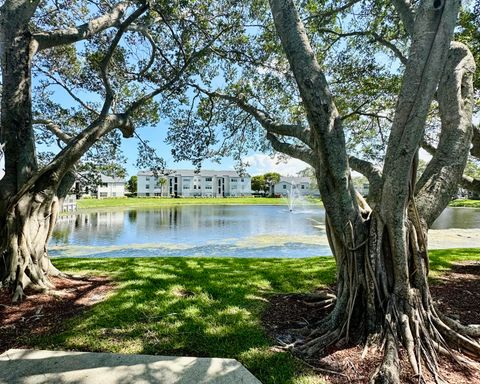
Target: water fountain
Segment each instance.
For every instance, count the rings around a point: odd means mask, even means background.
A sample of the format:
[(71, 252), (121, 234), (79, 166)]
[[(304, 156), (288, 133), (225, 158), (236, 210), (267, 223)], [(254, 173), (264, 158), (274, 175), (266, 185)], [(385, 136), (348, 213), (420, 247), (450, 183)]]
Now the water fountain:
[(289, 191), (287, 191), (287, 202), (289, 210), (289, 212), (293, 212), (294, 205), (296, 200), (300, 200), (301, 196), (294, 182), (292, 182)]

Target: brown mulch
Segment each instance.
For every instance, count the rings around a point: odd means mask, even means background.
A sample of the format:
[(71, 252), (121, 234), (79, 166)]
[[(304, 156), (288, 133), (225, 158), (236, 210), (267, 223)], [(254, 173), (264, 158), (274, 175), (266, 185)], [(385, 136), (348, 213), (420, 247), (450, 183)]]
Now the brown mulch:
[(80, 276), (82, 277), (56, 278), (51, 279), (56, 288), (53, 294), (38, 293), (26, 289), (26, 299), (19, 304), (11, 304), (11, 293), (4, 289), (0, 289), (0, 354), (11, 348), (28, 348), (30, 339), (35, 336), (43, 335), (62, 330), (65, 324), (65, 320), (77, 315), (94, 304), (104, 299), (107, 293), (114, 289), (112, 281), (106, 277)]
[[(437, 304), (438, 310), (448, 314), (466, 324), (480, 324), (480, 262), (469, 262), (454, 265), (451, 270), (440, 277), (438, 281), (430, 287), (432, 295)], [(333, 384), (354, 383), (367, 383), (382, 360), (382, 352), (369, 349), (362, 359), (363, 348), (357, 345), (343, 346), (339, 345), (313, 357), (307, 361), (308, 365), (328, 382)], [(273, 295), (269, 300), (270, 304), (262, 319), (264, 326), (269, 334), (279, 346), (284, 346), (294, 341), (288, 330), (298, 329), (314, 323), (328, 314), (331, 308), (325, 310), (308, 304), (312, 302), (311, 295), (300, 294)], [(480, 383), (480, 363), (472, 363), (474, 367), (469, 370), (460, 366), (452, 359), (441, 357), (439, 363), (441, 377), (448, 383), (465, 384)], [(400, 351), (401, 363), (401, 382), (406, 383), (418, 383), (402, 351)], [(427, 371), (425, 375), (428, 382), (434, 382)], [(334, 287), (330, 287), (330, 291), (334, 292)], [(327, 373), (332, 370), (337, 373)]]

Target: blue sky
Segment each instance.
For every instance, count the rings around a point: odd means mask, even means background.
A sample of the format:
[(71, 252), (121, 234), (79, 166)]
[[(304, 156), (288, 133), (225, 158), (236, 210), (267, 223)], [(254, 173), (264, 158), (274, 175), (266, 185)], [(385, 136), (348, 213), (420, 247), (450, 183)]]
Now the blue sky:
[[(251, 165), (247, 168), (247, 172), (252, 175), (256, 175), (271, 172), (277, 172), (285, 176), (294, 175), (309, 165), (297, 159), (291, 159), (285, 162), (261, 153), (252, 152), (244, 159)], [(168, 131), (168, 121), (164, 120), (157, 127), (150, 127), (138, 128), (137, 132), (142, 139), (149, 140), (150, 144), (157, 150), (157, 154), (165, 159), (167, 163), (167, 167), (173, 169), (193, 169), (192, 165), (189, 161), (174, 162), (171, 152), (171, 147), (164, 142)], [(127, 164), (125, 164), (129, 176), (136, 174), (138, 170), (134, 165), (136, 159), (138, 138), (126, 139), (122, 142), (122, 149), (127, 158)], [(216, 162), (206, 160), (203, 164), (203, 169), (226, 170), (234, 170), (234, 160), (228, 157), (223, 159), (220, 164)]]
[[(171, 153), (171, 147), (164, 142), (168, 133), (169, 123), (168, 119), (162, 119), (158, 125), (154, 127), (137, 127), (136, 132), (143, 140), (148, 140), (150, 146), (156, 149), (158, 156), (165, 159), (167, 168), (172, 169), (194, 169), (193, 165), (189, 161), (175, 162)], [(291, 159), (285, 162), (261, 153), (251, 151), (245, 159), (250, 165), (246, 170), (250, 175), (263, 174), (269, 172), (277, 172), (284, 176), (294, 176), (300, 171), (308, 167), (306, 163), (296, 159)], [(122, 164), (127, 170), (128, 177), (136, 175), (139, 170), (135, 166), (138, 151), (137, 147), (139, 140), (135, 137), (128, 139), (123, 139), (121, 148), (127, 159), (126, 164)], [(77, 104), (63, 89), (57, 86), (52, 86), (51, 89), (54, 93), (52, 99), (67, 108)], [(203, 164), (203, 169), (222, 170), (234, 170), (234, 159), (227, 157), (222, 159), (220, 163), (206, 160)], [(37, 151), (46, 151), (57, 152), (59, 147), (48, 147), (44, 145), (38, 145)], [(76, 95), (85, 98), (96, 98), (97, 96), (93, 94), (78, 94)], [(0, 161), (0, 178), (2, 171), (1, 159)], [(34, 83), (39, 79), (34, 79)]]

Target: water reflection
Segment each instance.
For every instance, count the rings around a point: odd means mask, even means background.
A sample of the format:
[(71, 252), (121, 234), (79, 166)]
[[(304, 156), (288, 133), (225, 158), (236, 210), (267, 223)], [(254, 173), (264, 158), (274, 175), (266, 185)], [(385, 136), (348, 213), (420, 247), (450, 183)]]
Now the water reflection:
[(458, 228), (465, 229), (480, 228), (480, 209), (468, 208), (447, 208), (439, 217), (433, 224), (432, 229), (445, 229)]
[[(226, 256), (249, 256), (279, 256), (304, 252), (298, 256), (319, 255), (318, 245), (324, 229), (319, 223), (324, 222), (324, 212), (320, 208), (297, 211), (291, 214), (285, 207), (271, 206), (215, 206), (179, 206), (142, 210), (91, 212), (61, 217), (54, 231), (51, 242), (55, 255), (55, 247), (75, 246), (80, 247), (111, 246), (116, 248), (128, 246), (135, 255), (146, 255), (156, 251), (158, 256), (181, 252), (185, 255)], [(329, 252), (327, 247), (322, 253)]]
[[(306, 257), (330, 254), (324, 226), (324, 209), (311, 207), (290, 213), (286, 207), (272, 206), (215, 206), (177, 206), (152, 209), (93, 212), (85, 212), (61, 217), (56, 226), (50, 243), (52, 256), (90, 256), (103, 257), (148, 256), (221, 256), (244, 257)], [(435, 223), (429, 237), (441, 232), (439, 229), (457, 228), (480, 228), (480, 210), (464, 208), (448, 208)], [(436, 247), (444, 248), (440, 242)], [(432, 239), (434, 245), (436, 240)]]

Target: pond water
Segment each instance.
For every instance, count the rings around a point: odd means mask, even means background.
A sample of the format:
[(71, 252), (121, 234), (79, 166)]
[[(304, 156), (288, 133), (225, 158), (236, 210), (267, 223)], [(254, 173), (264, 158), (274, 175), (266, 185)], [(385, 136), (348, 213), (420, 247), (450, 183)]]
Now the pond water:
[[(290, 213), (286, 206), (210, 205), (188, 205), (136, 210), (112, 210), (96, 212), (86, 211), (60, 217), (50, 241), (50, 256), (87, 257), (138, 257), (161, 256), (206, 256), (253, 257), (311, 257), (331, 254), (326, 236), (324, 224), (324, 212), (322, 208), (312, 206), (295, 209)], [(480, 210), (456, 208), (448, 208), (434, 224), (434, 229), (463, 228), (480, 228)]]

